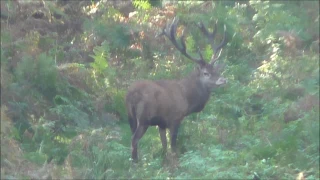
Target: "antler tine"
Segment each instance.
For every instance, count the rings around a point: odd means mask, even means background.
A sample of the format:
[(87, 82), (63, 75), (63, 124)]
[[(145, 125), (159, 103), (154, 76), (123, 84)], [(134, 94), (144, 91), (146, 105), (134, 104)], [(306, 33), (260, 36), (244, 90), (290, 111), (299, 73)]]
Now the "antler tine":
[(210, 64), (213, 65), (220, 56), (221, 54), (222, 48), (225, 44), (226, 46), (226, 27), (224, 24), (224, 34), (222, 42), (217, 46), (214, 45), (214, 39), (216, 35), (217, 31), (217, 25), (218, 19), (215, 23), (214, 27), (214, 31), (211, 33), (210, 33), (201, 21), (198, 25), (198, 26), (203, 34), (207, 37), (210, 43), (211, 47), (214, 51), (214, 53), (211, 59)]
[[(221, 42), (214, 50), (214, 54), (211, 59), (210, 64), (213, 65), (220, 56), (222, 51), (222, 47), (226, 45), (227, 44), (226, 37), (226, 25), (224, 25), (224, 33), (223, 38)], [(213, 46), (213, 43), (212, 44)]]
[[(198, 48), (198, 53), (200, 58), (198, 59), (193, 58), (191, 57), (187, 54), (186, 56), (192, 59), (192, 60), (197, 62), (198, 63), (203, 63), (204, 61), (203, 56), (199, 47)], [(180, 39), (182, 46), (184, 52), (186, 52), (186, 46), (184, 38), (185, 37), (184, 35), (184, 31), (183, 29), (182, 36), (181, 35)]]
[(217, 25), (218, 19), (215, 23), (215, 25), (213, 33), (210, 34), (204, 25), (203, 22), (200, 22), (198, 25), (198, 26), (204, 35), (208, 37), (209, 41), (212, 42), (214, 41), (214, 38), (216, 34), (217, 30)]
[(200, 64), (203, 62), (203, 58), (201, 53), (199, 51), (200, 58), (197, 59), (197, 58), (192, 57), (188, 54), (186, 50), (186, 46), (184, 38), (185, 38), (184, 34), (184, 30), (181, 37), (180, 36), (181, 47), (177, 41), (176, 36), (176, 32), (177, 26), (179, 19), (175, 17), (170, 25), (166, 25), (166, 27), (165, 27), (160, 35), (165, 35), (179, 51), (185, 56), (191, 60), (199, 64)]
[(170, 24), (167, 23), (161, 30), (161, 32), (155, 36), (157, 38), (163, 35), (167, 36), (166, 37), (170, 38), (170, 35), (167, 33), (168, 29), (171, 29), (171, 27), (173, 24), (175, 20), (172, 20), (174, 21)]
[(169, 38), (176, 47), (176, 48), (180, 50), (180, 48), (176, 40), (176, 36), (175, 35), (177, 27), (177, 26), (179, 19), (175, 17), (169, 28), (170, 32), (169, 31), (170, 35), (169, 33)]

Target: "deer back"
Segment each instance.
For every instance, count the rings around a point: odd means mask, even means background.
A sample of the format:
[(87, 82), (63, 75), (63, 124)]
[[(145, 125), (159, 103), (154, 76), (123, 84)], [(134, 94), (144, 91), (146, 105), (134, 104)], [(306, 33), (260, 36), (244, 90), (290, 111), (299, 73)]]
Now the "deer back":
[[(167, 125), (171, 123), (168, 121), (179, 119), (185, 116), (188, 108), (188, 102), (185, 97), (185, 93), (180, 85), (177, 80), (162, 80), (154, 81), (145, 80), (141, 81), (138, 81), (132, 84), (129, 88), (128, 93), (126, 99), (127, 108), (129, 114), (136, 117), (138, 121), (146, 121), (143, 123), (147, 123), (153, 119), (151, 118), (157, 117), (166, 122)], [(131, 111), (135, 111), (135, 113)]]

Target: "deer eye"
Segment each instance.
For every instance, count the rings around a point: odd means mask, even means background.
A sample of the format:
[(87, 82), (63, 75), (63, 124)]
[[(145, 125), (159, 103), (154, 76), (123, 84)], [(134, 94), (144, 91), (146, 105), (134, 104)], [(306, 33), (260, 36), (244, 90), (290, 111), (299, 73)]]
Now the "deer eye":
[(205, 75), (203, 76), (209, 76), (211, 75), (207, 72), (202, 73)]

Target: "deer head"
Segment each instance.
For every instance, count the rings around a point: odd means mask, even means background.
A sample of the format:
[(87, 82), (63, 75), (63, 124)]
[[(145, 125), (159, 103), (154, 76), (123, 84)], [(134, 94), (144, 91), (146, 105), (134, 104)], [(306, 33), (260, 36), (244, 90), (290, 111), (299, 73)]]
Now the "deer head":
[(227, 79), (221, 76), (220, 75), (220, 67), (215, 65), (215, 63), (220, 56), (222, 51), (222, 47), (227, 44), (226, 37), (226, 27), (224, 24), (224, 33), (222, 41), (217, 45), (214, 44), (214, 39), (216, 35), (217, 29), (217, 22), (216, 20), (214, 32), (210, 33), (201, 21), (197, 25), (203, 34), (208, 40), (214, 53), (213, 54), (209, 63), (205, 61), (202, 54), (199, 48), (198, 52), (199, 56), (198, 58), (194, 57), (187, 53), (185, 40), (184, 30), (180, 39), (180, 44), (177, 42), (176, 33), (177, 26), (179, 19), (175, 17), (171, 24), (169, 24), (163, 28), (159, 36), (164, 35), (168, 38), (177, 49), (186, 57), (199, 65), (196, 67), (196, 73), (202, 85), (206, 88), (210, 90), (218, 86), (226, 83)]

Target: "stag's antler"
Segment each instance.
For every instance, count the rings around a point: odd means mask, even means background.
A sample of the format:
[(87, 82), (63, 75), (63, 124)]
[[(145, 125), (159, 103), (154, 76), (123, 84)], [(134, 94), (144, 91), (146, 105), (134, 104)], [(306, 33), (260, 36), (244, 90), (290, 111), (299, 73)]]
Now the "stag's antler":
[(199, 23), (198, 26), (202, 32), (208, 39), (210, 43), (211, 47), (214, 51), (214, 53), (211, 59), (210, 64), (213, 65), (220, 56), (220, 55), (222, 51), (222, 47), (226, 45), (227, 44), (226, 37), (226, 27), (224, 24), (224, 35), (222, 41), (219, 45), (214, 45), (214, 40), (217, 30), (217, 21), (216, 21), (214, 29), (215, 30), (211, 33), (208, 31), (202, 22)]
[(164, 27), (162, 31), (158, 36), (165, 35), (173, 44), (182, 54), (191, 60), (199, 64), (203, 64), (203, 62), (205, 62), (201, 53), (199, 49), (199, 52), (198, 50), (199, 58), (192, 57), (192, 56), (187, 53), (186, 48), (184, 32), (184, 30), (181, 37), (180, 36), (181, 47), (179, 44), (176, 39), (176, 35), (175, 37), (177, 26), (179, 19), (175, 17), (171, 24), (169, 26), (168, 24)]
[[(203, 64), (205, 62), (201, 53), (200, 49), (198, 50), (199, 58), (196, 58), (189, 55), (186, 50), (186, 46), (184, 36), (184, 30), (181, 37), (180, 36), (181, 47), (179, 44), (176, 39), (176, 35), (175, 37), (178, 21), (180, 20), (176, 17), (175, 17), (171, 24), (167, 24), (162, 30), (162, 32), (157, 36), (160, 36), (165, 35), (181, 53), (188, 58), (195, 62), (199, 64)], [(226, 37), (226, 27), (224, 24), (224, 35), (222, 41), (219, 45), (214, 45), (214, 40), (217, 30), (217, 22), (216, 20), (214, 31), (211, 33), (209, 32), (202, 22), (198, 23), (198, 26), (204, 35), (207, 37), (214, 52), (210, 61), (210, 64), (213, 65), (220, 56), (220, 55), (222, 51), (222, 47), (226, 45), (227, 44)]]

